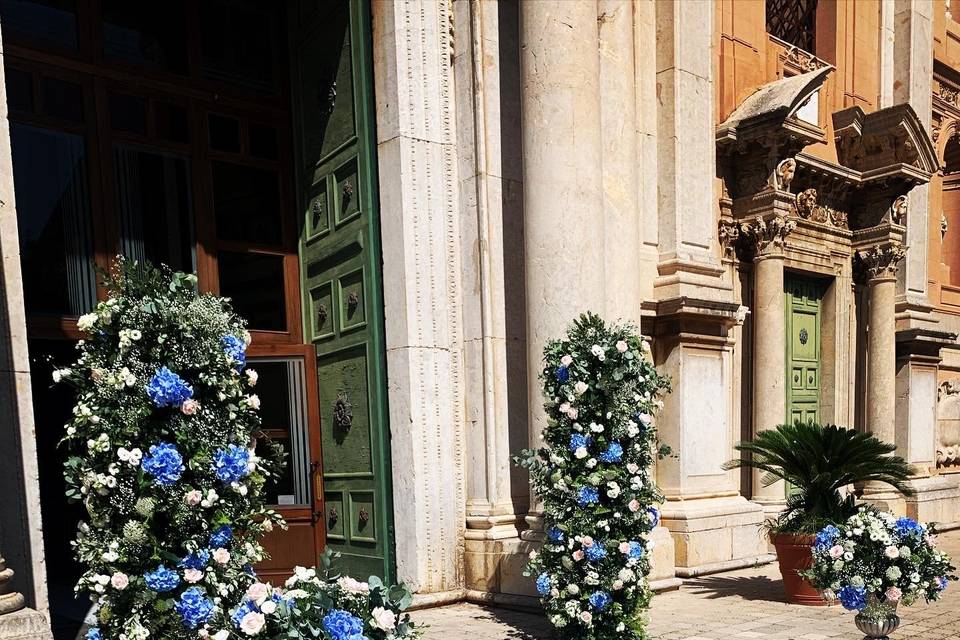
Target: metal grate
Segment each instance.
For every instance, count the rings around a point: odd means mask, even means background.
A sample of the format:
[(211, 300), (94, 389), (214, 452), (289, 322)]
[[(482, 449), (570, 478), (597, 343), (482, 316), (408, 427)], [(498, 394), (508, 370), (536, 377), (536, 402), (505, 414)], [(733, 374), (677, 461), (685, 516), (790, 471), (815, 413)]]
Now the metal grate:
[(788, 43), (796, 46), (810, 53), (815, 53), (815, 23), (817, 0), (766, 0), (766, 28), (768, 33)]

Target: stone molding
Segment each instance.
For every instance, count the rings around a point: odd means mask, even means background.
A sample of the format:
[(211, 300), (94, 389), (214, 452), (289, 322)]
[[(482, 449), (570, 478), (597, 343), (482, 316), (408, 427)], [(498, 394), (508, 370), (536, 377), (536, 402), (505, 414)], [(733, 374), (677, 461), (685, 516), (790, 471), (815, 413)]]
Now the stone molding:
[(889, 242), (856, 251), (856, 258), (866, 274), (867, 280), (895, 279), (900, 261), (906, 256), (906, 248), (898, 242)]

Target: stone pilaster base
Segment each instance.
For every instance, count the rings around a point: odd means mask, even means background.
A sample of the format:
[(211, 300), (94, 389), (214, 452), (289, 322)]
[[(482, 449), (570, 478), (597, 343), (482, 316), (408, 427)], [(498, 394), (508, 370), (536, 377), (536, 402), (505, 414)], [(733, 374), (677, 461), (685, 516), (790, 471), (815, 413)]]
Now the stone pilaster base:
[(886, 485), (882, 485), (874, 488), (868, 483), (863, 490), (861, 501), (870, 504), (879, 509), (888, 511), (898, 516), (902, 516), (907, 515), (907, 502), (902, 494)]
[(48, 619), (41, 613), (31, 609), (22, 609), (15, 612), (0, 615), (0, 640), (53, 640)]
[(910, 517), (921, 521), (937, 523), (940, 530), (960, 527), (960, 475), (950, 474), (912, 480), (911, 484), (916, 491), (916, 495), (905, 498), (906, 514)]
[(684, 578), (749, 566), (772, 561), (775, 557), (768, 553), (765, 534), (762, 528), (764, 516), (762, 507), (738, 496), (678, 501), (669, 501), (663, 505), (661, 512), (663, 526), (670, 530), (675, 546), (676, 576)]
[(464, 552), (465, 586), (467, 592), (481, 592), (489, 594), (506, 594), (517, 596), (537, 597), (533, 580), (523, 575), (524, 568), (529, 560), (529, 553), (539, 548), (538, 543), (513, 537), (505, 539), (466, 539)]

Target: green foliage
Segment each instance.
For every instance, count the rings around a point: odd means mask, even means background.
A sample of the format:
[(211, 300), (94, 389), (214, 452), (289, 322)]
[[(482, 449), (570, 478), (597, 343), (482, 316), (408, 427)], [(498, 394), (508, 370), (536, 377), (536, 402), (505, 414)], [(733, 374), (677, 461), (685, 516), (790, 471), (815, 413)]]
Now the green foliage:
[(833, 425), (799, 422), (783, 424), (773, 429), (760, 432), (752, 441), (737, 443), (736, 450), (748, 455), (725, 463), (724, 469), (743, 468), (757, 469), (764, 472), (760, 479), (765, 487), (784, 479), (791, 487), (786, 509), (770, 526), (774, 531), (813, 534), (828, 524), (840, 524), (858, 512), (854, 494), (843, 495), (842, 490), (850, 485), (868, 482), (882, 482), (890, 485), (905, 495), (913, 495), (913, 490), (907, 483), (913, 473), (912, 469), (901, 457), (892, 455), (896, 447), (871, 435)]

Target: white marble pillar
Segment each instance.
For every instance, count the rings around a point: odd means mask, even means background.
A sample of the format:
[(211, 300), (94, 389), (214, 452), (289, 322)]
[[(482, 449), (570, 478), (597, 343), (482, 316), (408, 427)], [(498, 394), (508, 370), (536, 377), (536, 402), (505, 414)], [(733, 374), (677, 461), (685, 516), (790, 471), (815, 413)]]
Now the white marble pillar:
[[(586, 311), (603, 311), (605, 298), (604, 271), (601, 267), (604, 247), (603, 192), (601, 177), (601, 131), (597, 3), (544, 0), (520, 4), (523, 163), (529, 396), (531, 446), (538, 446), (545, 421), (539, 372), (542, 368), (542, 348), (547, 341), (560, 336), (574, 317)], [(530, 522), (534, 531), (538, 525), (536, 501), (532, 501)]]

